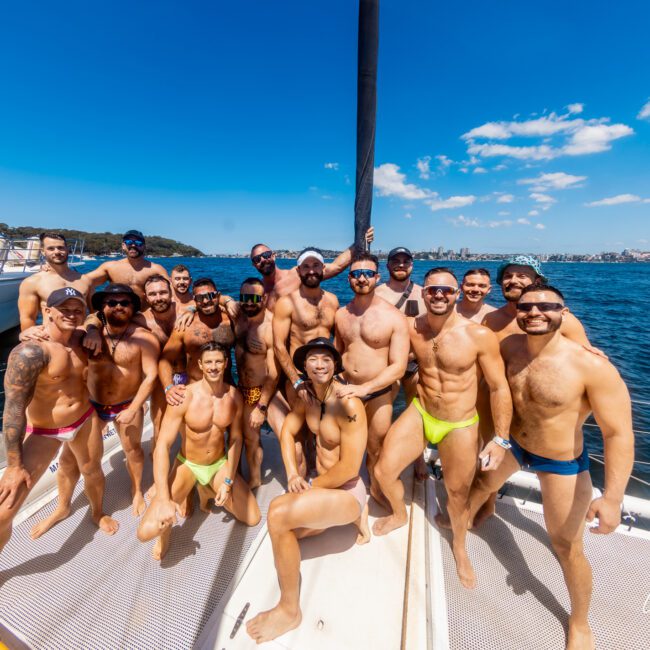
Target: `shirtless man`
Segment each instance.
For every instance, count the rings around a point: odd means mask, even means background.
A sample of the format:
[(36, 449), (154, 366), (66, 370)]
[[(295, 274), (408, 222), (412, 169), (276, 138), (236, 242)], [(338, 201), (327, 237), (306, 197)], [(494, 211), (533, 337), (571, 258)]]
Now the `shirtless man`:
[(512, 414), (512, 403), (497, 339), (493, 332), (462, 317), (454, 308), (458, 293), (458, 283), (452, 270), (444, 268), (433, 268), (426, 274), (423, 292), (427, 312), (409, 323), (411, 347), (419, 363), (418, 395), (390, 428), (375, 470), (375, 477), (392, 508), (392, 515), (376, 520), (373, 530), (378, 535), (383, 535), (407, 523), (403, 484), (399, 478), (401, 472), (421, 454), (427, 442), (438, 445), (448, 496), (448, 509), (453, 535), (452, 548), (460, 581), (467, 589), (475, 586), (475, 575), (465, 549), (468, 518), (468, 497), (476, 469), (479, 446), (476, 405), (478, 383), (481, 372), (489, 388), (496, 435), (484, 448), (486, 460), (482, 470), (496, 469), (503, 458)]
[[(362, 544), (369, 541), (365, 488), (359, 473), (366, 445), (367, 432), (365, 412), (361, 401), (355, 397), (341, 398), (336, 396), (337, 383), (333, 376), (342, 370), (340, 355), (328, 339), (318, 338), (299, 348), (294, 355), (294, 363), (309, 379), (317, 399), (315, 405), (306, 405), (298, 399), (294, 410), (286, 417), (281, 436), (283, 461), (287, 472), (287, 493), (275, 498), (270, 505), (267, 521), (281, 593), (279, 602), (273, 609), (259, 614), (247, 623), (247, 632), (258, 644), (276, 638), (301, 624), (300, 595), (300, 556), (299, 539), (319, 534), (332, 527), (356, 523), (360, 531), (356, 542)], [(307, 483), (299, 473), (295, 450), (294, 438), (305, 422), (316, 437), (318, 476)]]
[[(518, 255), (502, 263), (497, 270), (497, 283), (501, 286), (502, 294), (506, 301), (505, 305), (485, 315), (482, 324), (495, 332), (502, 348), (505, 341), (512, 335), (520, 335), (521, 331), (516, 320), (516, 304), (524, 289), (532, 284), (546, 282), (539, 260), (531, 256)], [(490, 441), (493, 429), (488, 390), (482, 383), (479, 387), (477, 407), (480, 417), (479, 432), (484, 442)], [(592, 351), (599, 352), (591, 346), (581, 323), (576, 317), (567, 311), (561, 325), (561, 334)], [(495, 512), (497, 493), (495, 492), (485, 503), (471, 524), (477, 527)]]
[(109, 284), (105, 289), (94, 294), (92, 298), (93, 307), (98, 311), (104, 323), (101, 333), (102, 343), (100, 352), (89, 359), (88, 387), (92, 402), (105, 428), (109, 422), (114, 422), (126, 457), (126, 461), (132, 484), (133, 514), (138, 517), (144, 512), (145, 503), (142, 491), (142, 478), (144, 458), (141, 442), (144, 415), (143, 406), (153, 389), (157, 380), (158, 341), (153, 334), (133, 322), (133, 315), (140, 310), (140, 297), (128, 286), (120, 284)]
[(145, 301), (144, 283), (150, 275), (160, 275), (168, 279), (167, 271), (160, 265), (144, 258), (146, 249), (144, 235), (138, 230), (129, 230), (123, 236), (122, 250), (126, 257), (117, 261), (108, 261), (103, 263), (97, 268), (84, 276), (91, 282), (93, 288), (106, 282), (123, 284), (131, 287), (138, 296), (141, 302)]
[[(497, 470), (479, 475), (470, 497), (470, 514), (474, 514), (489, 495), (500, 488), (508, 477), (523, 466), (536, 472), (541, 485), (545, 522), (552, 546), (561, 565), (571, 602), (567, 649), (572, 650), (591, 650), (596, 646), (587, 620), (592, 588), (591, 568), (583, 550), (584, 523), (598, 517), (600, 523), (590, 532), (611, 533), (619, 525), (624, 492), (632, 469), (634, 450), (630, 399), (626, 386), (614, 366), (604, 357), (591, 352), (560, 334), (562, 322), (569, 314), (560, 291), (549, 286), (541, 285), (524, 289), (517, 303), (517, 322), (524, 334), (511, 335), (501, 347), (515, 408), (510, 440), (512, 447)], [(605, 487), (603, 496), (593, 499), (588, 454), (582, 431), (583, 424), (592, 411), (603, 435), (605, 463)]]
[(484, 268), (477, 268), (466, 271), (461, 284), (462, 298), (456, 305), (456, 311), (466, 318), (482, 325), (484, 319), (487, 314), (497, 310), (494, 306), (485, 303), (485, 299), (491, 290), (490, 275), (489, 271)]
[(391, 425), (393, 405), (398, 381), (405, 373), (409, 352), (409, 335), (407, 319), (400, 311), (376, 295), (375, 288), (379, 279), (377, 257), (369, 253), (359, 253), (353, 259), (349, 274), (350, 286), (355, 295), (350, 303), (336, 312), (335, 323), (335, 345), (342, 355), (344, 370), (342, 378), (347, 384), (337, 389), (337, 397), (353, 396), (360, 398), (365, 406), (368, 429), (367, 464), (371, 485), (371, 494), (385, 504), (378, 490), (374, 478), (374, 467), (377, 461), (383, 441)]
[(237, 339), (235, 351), (238, 375), (238, 387), (244, 399), (243, 420), (245, 451), (250, 474), (249, 486), (252, 490), (261, 484), (261, 469), (263, 454), (260, 442), (260, 428), (266, 419), (277, 435), (281, 430), (282, 424), (288, 412), (288, 405), (282, 396), (276, 392), (279, 374), (279, 367), (273, 350), (272, 313), (266, 307), (267, 298), (262, 281), (258, 278), (251, 277), (244, 280), (240, 289), (240, 302), (242, 315), (236, 322), (235, 330)]
[(320, 285), (324, 278), (325, 265), (321, 252), (314, 248), (308, 248), (301, 252), (297, 260), (297, 273), (300, 283), (298, 288), (277, 299), (274, 310), (273, 327), (274, 352), (288, 380), (287, 393), (292, 408), (296, 393), (304, 401), (310, 400), (308, 387), (301, 378), (292, 361), (292, 356), (298, 347), (317, 337), (329, 337), (334, 326), (335, 315), (339, 305), (337, 297), (332, 293), (322, 290)]
[(45, 232), (40, 235), (41, 251), (48, 267), (48, 271), (38, 271), (27, 278), (20, 284), (18, 303), (21, 331), (34, 326), (38, 317), (44, 310), (48, 296), (55, 290), (63, 287), (72, 286), (86, 297), (92, 284), (88, 277), (69, 267), (68, 262), (69, 253), (65, 237), (60, 234), (52, 232)]
[[(165, 391), (167, 403), (173, 405), (179, 405), (183, 399), (186, 386), (189, 382), (200, 380), (203, 375), (198, 363), (201, 347), (206, 343), (213, 340), (229, 348), (235, 343), (235, 335), (233, 325), (228, 315), (219, 308), (220, 294), (213, 280), (204, 277), (196, 280), (193, 286), (193, 293), (197, 308), (197, 312), (191, 326), (183, 331), (174, 330), (162, 352), (159, 363), (159, 377)], [(226, 370), (226, 378), (230, 379), (230, 365)]]
[[(286, 269), (277, 268), (275, 254), (266, 244), (257, 244), (252, 247), (250, 256), (252, 264), (263, 276), (264, 287), (268, 297), (267, 308), (273, 311), (278, 298), (289, 294), (297, 290), (301, 283), (298, 268)], [(349, 266), (355, 246), (353, 245), (344, 251), (331, 263), (323, 263), (322, 279), (328, 279), (336, 276)], [(366, 234), (366, 246), (374, 240), (374, 228), (370, 227)]]
[[(237, 389), (223, 381), (229, 353), (226, 348), (210, 340), (202, 348), (196, 361), (203, 377), (188, 386), (182, 403), (167, 408), (154, 454), (154, 477), (156, 493), (138, 528), (138, 539), (143, 542), (159, 537), (151, 553), (155, 560), (161, 560), (168, 550), (172, 526), (186, 499), (197, 482), (203, 486), (208, 486), (215, 492), (215, 504), (223, 507), (237, 519), (249, 526), (256, 526), (261, 518), (259, 507), (247, 484), (237, 472), (242, 445), (242, 427), (243, 400)], [(181, 450), (177, 457), (178, 462), (170, 476), (169, 452), (180, 431)], [(226, 449), (226, 431), (230, 443)], [(200, 506), (207, 511), (207, 502)]]
[[(3, 428), (7, 457), (7, 466), (0, 482), (0, 552), (10, 539), (13, 520), (31, 490), (56, 456), (62, 444), (71, 451), (73, 465), (79, 467), (84, 477), (84, 488), (90, 504), (93, 522), (104, 532), (111, 535), (118, 530), (118, 523), (103, 512), (104, 477), (101, 466), (102, 446), (99, 423), (89, 399), (86, 381), (88, 362), (81, 345), (81, 336), (76, 330), (83, 322), (86, 311), (85, 296), (73, 287), (56, 289), (47, 299), (44, 314), (44, 326), (48, 334), (48, 341), (20, 343), (9, 355), (4, 382), (6, 399), (3, 417)], [(70, 512), (57, 507), (58, 518), (51, 517), (33, 527), (31, 534), (35, 539)]]
[[(387, 260), (387, 267), (390, 277), (388, 282), (378, 285), (375, 294), (393, 305), (408, 317), (415, 317), (426, 312), (422, 294), (422, 286), (412, 281), (411, 277), (413, 270), (413, 257), (411, 251), (404, 247), (396, 247), (389, 252)], [(417, 362), (413, 359), (409, 359), (407, 364), (405, 373), (401, 380), (407, 403), (411, 401), (416, 394), (416, 389), (418, 381), (417, 369)], [(419, 473), (424, 477), (427, 471), (422, 460), (420, 464), (421, 468)]]
[(192, 278), (189, 269), (181, 263), (172, 268), (170, 275), (173, 292), (172, 299), (182, 310), (188, 307), (196, 307), (190, 289), (192, 285)]

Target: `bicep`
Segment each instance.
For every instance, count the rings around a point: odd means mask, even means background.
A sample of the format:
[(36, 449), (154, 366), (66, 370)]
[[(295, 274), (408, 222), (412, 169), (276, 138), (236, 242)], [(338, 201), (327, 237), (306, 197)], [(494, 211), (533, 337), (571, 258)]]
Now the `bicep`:
[(404, 361), (405, 366), (410, 349), (410, 339), (409, 335), (408, 324), (405, 318), (398, 320), (392, 334), (389, 349), (389, 363), (398, 363)]
[(38, 377), (43, 369), (47, 364), (48, 358), (43, 348), (34, 344), (25, 344), (14, 349), (8, 359), (4, 382), (6, 401), (10, 402), (18, 401), (26, 406), (32, 398)]
[(181, 336), (175, 329), (162, 350), (161, 360), (173, 360), (177, 358), (182, 351), (183, 345)]
[(305, 420), (305, 415), (301, 405), (297, 403), (296, 408), (287, 415), (282, 426), (282, 437), (287, 435), (294, 437), (298, 434)]
[(568, 312), (561, 326), (560, 332), (568, 339), (577, 343), (580, 345), (588, 345), (590, 344), (584, 328), (581, 322), (572, 314)]
[(588, 372), (589, 380), (587, 386), (587, 395), (594, 417), (604, 436), (615, 431), (626, 430), (632, 431), (631, 402), (627, 387), (616, 369), (609, 363), (597, 372)]
[(162, 442), (168, 449), (172, 445), (175, 440), (182, 425), (185, 408), (184, 404), (177, 406), (167, 405), (161, 426), (156, 446)]
[(350, 459), (356, 461), (358, 458), (360, 464), (367, 445), (367, 422), (365, 410), (363, 406), (359, 400), (354, 400), (354, 404), (348, 404), (344, 410), (344, 414), (339, 420), (341, 435), (341, 459), (346, 460)]

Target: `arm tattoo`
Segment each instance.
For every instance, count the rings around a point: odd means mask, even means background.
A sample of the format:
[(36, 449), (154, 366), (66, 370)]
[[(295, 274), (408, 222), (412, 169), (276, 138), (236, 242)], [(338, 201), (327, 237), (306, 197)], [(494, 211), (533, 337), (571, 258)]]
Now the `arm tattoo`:
[(3, 417), (3, 429), (7, 454), (8, 464), (20, 464), (22, 459), (22, 444), (25, 436), (26, 420), (26, 410), (33, 396), (39, 374), (49, 361), (49, 354), (39, 345), (32, 343), (26, 343), (19, 346), (12, 351), (8, 360), (4, 383), (6, 400)]
[(353, 415), (349, 415), (347, 416), (348, 422), (356, 422), (357, 420), (357, 415), (355, 414)]

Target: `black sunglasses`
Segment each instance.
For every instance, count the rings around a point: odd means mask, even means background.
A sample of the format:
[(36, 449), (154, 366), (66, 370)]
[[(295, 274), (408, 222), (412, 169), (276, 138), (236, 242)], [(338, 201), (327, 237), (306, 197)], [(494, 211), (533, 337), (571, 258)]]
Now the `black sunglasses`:
[(240, 294), (240, 303), (250, 303), (257, 304), (261, 302), (263, 298), (263, 296), (256, 294)]
[(114, 308), (118, 306), (125, 307), (132, 306), (133, 304), (131, 300), (127, 299), (118, 300), (114, 299), (109, 299), (103, 303), (111, 308)]
[(374, 278), (378, 272), (374, 270), (368, 269), (356, 269), (349, 272), (349, 276), (357, 280), (362, 276), (368, 279)]
[(430, 297), (435, 296), (439, 291), (444, 295), (452, 295), (456, 293), (458, 288), (450, 285), (428, 285), (422, 288)]
[(219, 292), (215, 291), (211, 291), (201, 294), (194, 294), (194, 298), (196, 302), (201, 303), (211, 301), (219, 297)]
[(525, 313), (532, 311), (533, 307), (537, 307), (540, 312), (558, 311), (564, 308), (564, 305), (560, 303), (548, 302), (526, 302), (524, 303), (520, 303), (516, 306), (518, 311), (527, 312)]
[(135, 246), (140, 247), (144, 246), (144, 241), (136, 239), (126, 239), (122, 242), (127, 246)]
[(262, 259), (266, 260), (271, 258), (274, 253), (273, 252), (273, 251), (268, 250), (270, 251), (265, 251), (259, 254), (254, 256), (251, 258), (253, 263), (253, 264), (257, 264), (261, 262)]

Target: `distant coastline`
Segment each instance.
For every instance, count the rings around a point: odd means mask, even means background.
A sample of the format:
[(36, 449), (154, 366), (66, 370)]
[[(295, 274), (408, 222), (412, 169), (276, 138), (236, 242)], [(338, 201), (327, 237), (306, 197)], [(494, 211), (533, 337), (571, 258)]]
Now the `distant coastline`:
[[(121, 254), (122, 234), (106, 232), (98, 233), (78, 230), (56, 229), (60, 233), (68, 239), (84, 240), (84, 254), (98, 256), (112, 256)], [(147, 256), (152, 257), (205, 257), (204, 253), (195, 247), (170, 239), (154, 235), (149, 235), (145, 233), (147, 249)], [(34, 237), (45, 231), (54, 231), (55, 229), (38, 227), (26, 226), (11, 227), (4, 223), (0, 223), (0, 234), (15, 239), (24, 239)]]

